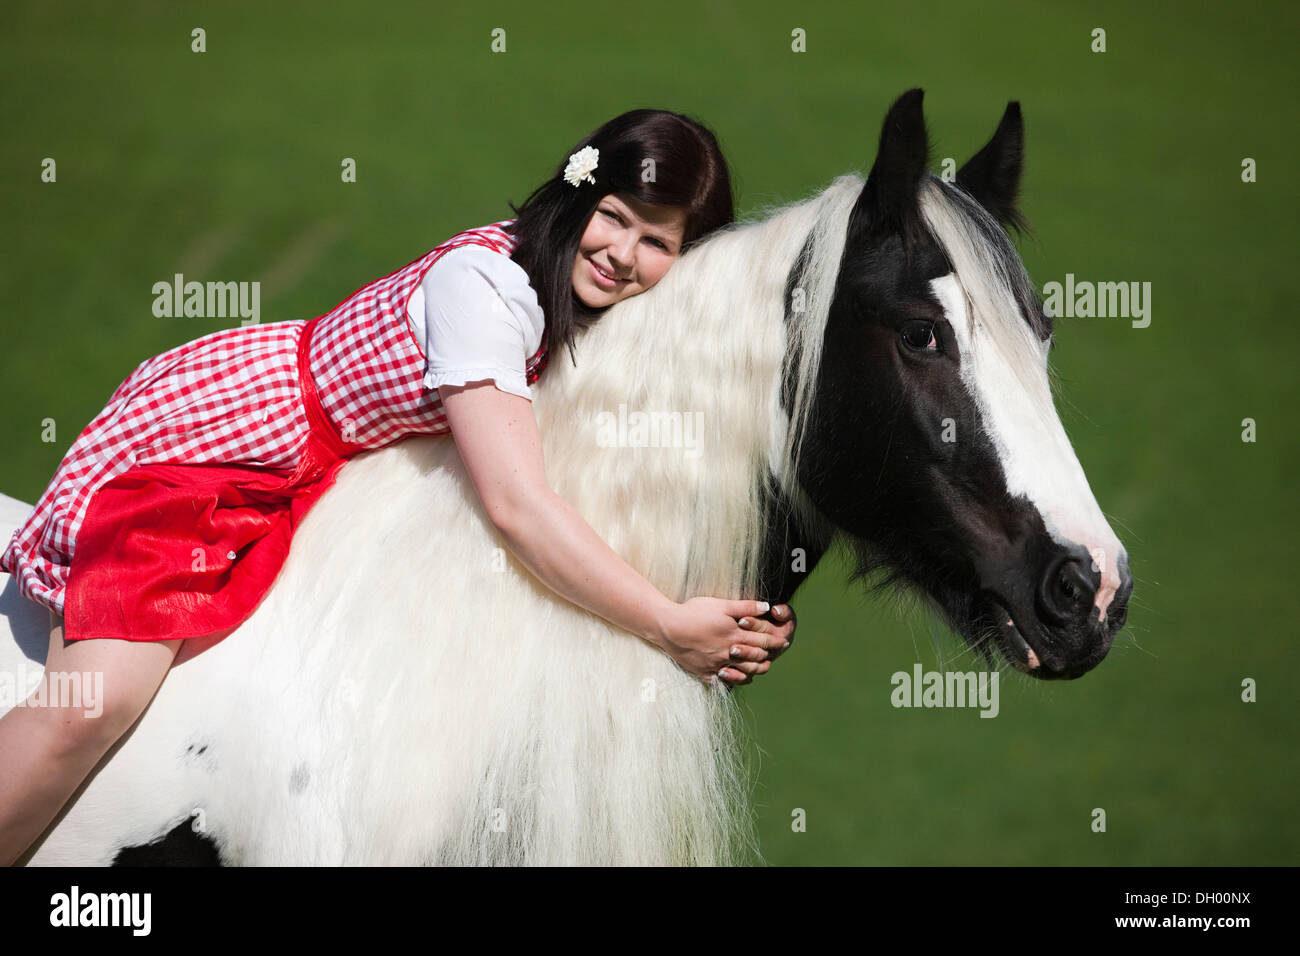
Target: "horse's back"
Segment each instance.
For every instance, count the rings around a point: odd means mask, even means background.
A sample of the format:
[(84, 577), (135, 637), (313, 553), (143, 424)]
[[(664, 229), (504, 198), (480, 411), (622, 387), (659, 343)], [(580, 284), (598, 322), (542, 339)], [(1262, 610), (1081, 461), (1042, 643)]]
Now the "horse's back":
[[(8, 686), (16, 688), (15, 684), (29, 668), (42, 668), (47, 652), (51, 614), (48, 610), (23, 596), (10, 575), (0, 572), (0, 681), (9, 682)], [(0, 550), (31, 514), (33, 505), (0, 493)], [(6, 712), (15, 702), (9, 692), (0, 695), (0, 713)]]
[(6, 542), (15, 530), (21, 525), (32, 512), (33, 505), (0, 493), (0, 530), (3, 534), (3, 538)]

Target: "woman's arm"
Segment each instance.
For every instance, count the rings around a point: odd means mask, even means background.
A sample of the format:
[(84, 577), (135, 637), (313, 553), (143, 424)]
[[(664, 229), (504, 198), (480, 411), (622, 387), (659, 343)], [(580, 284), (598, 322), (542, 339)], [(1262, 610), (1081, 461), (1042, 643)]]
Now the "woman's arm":
[(754, 618), (768, 610), (757, 602), (698, 597), (679, 604), (666, 597), (621, 558), (547, 482), (539, 431), (530, 400), (501, 390), (486, 381), (439, 387), (445, 413), (458, 449), (487, 514), (515, 554), (540, 580), (566, 599), (639, 636), (668, 653), (687, 670), (706, 680), (715, 674), (730, 683), (747, 683), (770, 667), (768, 648), (775, 654), (787, 647), (794, 620), (775, 628), (755, 620), (749, 630), (737, 624), (736, 618)]

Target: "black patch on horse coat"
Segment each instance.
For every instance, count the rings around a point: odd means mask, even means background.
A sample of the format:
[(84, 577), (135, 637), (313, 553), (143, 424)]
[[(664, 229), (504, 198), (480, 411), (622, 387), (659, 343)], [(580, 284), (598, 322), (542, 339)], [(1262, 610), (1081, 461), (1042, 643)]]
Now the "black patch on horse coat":
[(127, 847), (119, 851), (111, 865), (115, 867), (198, 867), (221, 866), (222, 862), (214, 842), (209, 838), (194, 831), (188, 817), (159, 840), (143, 846)]

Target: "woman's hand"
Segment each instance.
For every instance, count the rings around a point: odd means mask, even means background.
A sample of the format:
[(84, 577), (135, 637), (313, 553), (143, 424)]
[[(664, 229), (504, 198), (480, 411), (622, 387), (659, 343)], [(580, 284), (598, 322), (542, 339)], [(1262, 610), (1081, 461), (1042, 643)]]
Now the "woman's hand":
[[(765, 617), (769, 620), (761, 618), (752, 619), (751, 631), (772, 635), (769, 646), (768, 660), (776, 660), (792, 643), (798, 620), (791, 606), (782, 604), (773, 606)], [(741, 627), (747, 626), (742, 622)]]
[[(785, 604), (769, 610), (766, 602), (726, 600), (708, 597), (696, 597), (675, 606), (660, 624), (657, 644), (685, 670), (706, 682), (711, 682), (715, 677), (730, 685), (749, 684), (755, 675), (766, 673), (772, 661), (790, 645), (795, 627), (794, 612)], [(770, 614), (771, 622), (762, 618)]]

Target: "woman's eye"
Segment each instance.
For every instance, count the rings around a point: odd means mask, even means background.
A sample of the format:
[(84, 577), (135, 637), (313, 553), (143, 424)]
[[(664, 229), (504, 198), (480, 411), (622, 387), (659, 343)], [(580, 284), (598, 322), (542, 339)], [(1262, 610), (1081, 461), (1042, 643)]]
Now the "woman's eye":
[(938, 345), (935, 335), (934, 323), (925, 321), (914, 321), (905, 325), (901, 333), (904, 344), (909, 348), (917, 351), (936, 350)]
[[(618, 214), (609, 209), (601, 208), (599, 211), (613, 221), (621, 225), (624, 222)], [(668, 246), (660, 240), (650, 237), (649, 241), (662, 250), (668, 251)]]

